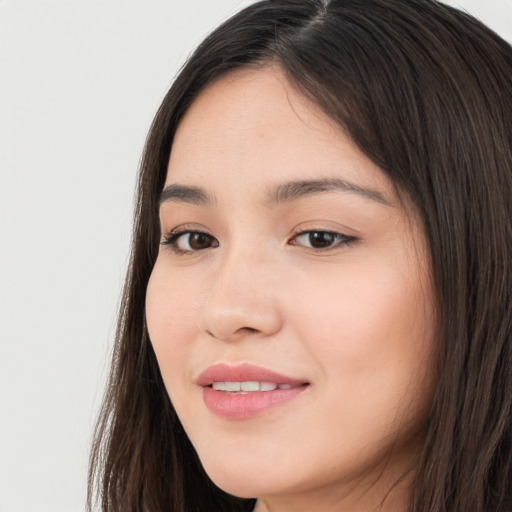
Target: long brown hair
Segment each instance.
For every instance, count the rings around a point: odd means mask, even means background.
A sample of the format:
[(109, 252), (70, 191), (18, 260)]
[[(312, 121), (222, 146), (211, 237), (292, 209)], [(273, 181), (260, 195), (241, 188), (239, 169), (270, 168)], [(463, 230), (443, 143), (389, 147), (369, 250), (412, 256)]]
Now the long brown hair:
[(437, 382), (423, 449), (419, 457), (410, 502), (410, 512), (510, 512), (512, 508), (512, 47), (471, 16), (431, 0), (269, 0), (253, 4), (227, 21), (205, 40), (182, 69), (156, 115), (147, 140), (139, 178), (131, 260), (124, 290), (109, 384), (97, 426), (91, 457), (88, 506), (98, 501), (103, 512), (155, 511), (188, 512), (219, 512), (251, 510), (255, 501), (232, 497), (215, 487), (203, 470), (167, 396), (145, 326), (145, 291), (159, 246), (158, 198), (164, 183), (174, 132), (190, 104), (212, 81), (232, 70), (278, 63), (294, 85), (337, 122), (368, 157), (417, 205), (430, 249), (439, 323), (437, 330)]

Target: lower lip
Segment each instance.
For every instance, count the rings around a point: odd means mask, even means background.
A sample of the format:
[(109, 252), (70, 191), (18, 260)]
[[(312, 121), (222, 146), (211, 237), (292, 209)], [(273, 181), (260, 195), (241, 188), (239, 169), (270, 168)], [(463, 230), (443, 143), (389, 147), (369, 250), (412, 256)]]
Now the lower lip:
[(260, 414), (269, 409), (287, 402), (293, 399), (305, 390), (309, 386), (304, 385), (290, 388), (291, 389), (277, 389), (272, 391), (241, 393), (232, 393), (221, 391), (217, 391), (210, 387), (203, 387), (203, 398), (206, 405), (211, 412), (220, 417), (225, 419), (236, 420), (248, 419)]

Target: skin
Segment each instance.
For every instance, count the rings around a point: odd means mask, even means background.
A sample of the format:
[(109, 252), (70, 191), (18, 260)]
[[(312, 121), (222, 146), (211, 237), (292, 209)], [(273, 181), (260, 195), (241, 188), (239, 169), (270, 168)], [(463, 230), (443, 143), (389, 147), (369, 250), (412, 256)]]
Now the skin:
[[(434, 311), (428, 254), (418, 218), (412, 207), (398, 200), (390, 180), (351, 141), (335, 123), (289, 84), (277, 66), (228, 74), (207, 88), (192, 105), (178, 128), (171, 153), (165, 187), (177, 184), (201, 189), (210, 201), (195, 204), (191, 198), (168, 198), (160, 207), (162, 237), (175, 230), (186, 232), (169, 245), (162, 245), (147, 290), (147, 325), (169, 397), (209, 476), (219, 487), (236, 496), (258, 497), (257, 512), (405, 511), (409, 485), (414, 474), (414, 458), (421, 446), (423, 429), (431, 403)], [(195, 379), (211, 364), (248, 362), (310, 383), (298, 397), (247, 420), (221, 419), (207, 409)], [(335, 189), (275, 198), (271, 191), (283, 183), (321, 179), (344, 180), (352, 185), (352, 190)], [(191, 246), (190, 231), (207, 233), (206, 244)], [(311, 231), (333, 243), (322, 248), (311, 246)], [(324, 232), (339, 233), (352, 238), (328, 235)]]

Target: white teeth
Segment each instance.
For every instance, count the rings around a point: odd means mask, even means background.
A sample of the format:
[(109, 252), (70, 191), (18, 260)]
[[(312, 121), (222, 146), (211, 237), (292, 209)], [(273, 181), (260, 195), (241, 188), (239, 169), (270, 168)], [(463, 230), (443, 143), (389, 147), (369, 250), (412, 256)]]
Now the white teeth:
[(272, 391), (276, 389), (289, 389), (293, 387), (291, 384), (278, 384), (270, 382), (244, 381), (246, 382), (213, 382), (212, 385), (213, 390), (231, 392), (245, 392)]
[(260, 383), (255, 381), (250, 381), (246, 382), (241, 382), (241, 390), (244, 391), (251, 392), (260, 391)]
[(227, 382), (226, 381), (225, 386), (226, 391), (231, 392), (236, 392), (241, 390), (241, 383), (239, 382)]

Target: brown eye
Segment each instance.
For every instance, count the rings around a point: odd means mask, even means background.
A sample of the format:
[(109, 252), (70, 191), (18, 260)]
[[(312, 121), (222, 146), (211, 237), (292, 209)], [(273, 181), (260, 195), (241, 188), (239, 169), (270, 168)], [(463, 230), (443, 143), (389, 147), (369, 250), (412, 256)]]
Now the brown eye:
[(218, 247), (219, 244), (215, 237), (203, 232), (188, 231), (184, 231), (179, 233), (175, 233), (165, 237), (161, 245), (167, 245), (174, 251), (178, 253), (193, 252), (201, 251), (209, 248)]
[(310, 232), (308, 235), (309, 243), (311, 247), (320, 249), (331, 246), (332, 244), (336, 242), (336, 234), (329, 232), (323, 232)]
[(188, 235), (188, 244), (191, 250), (197, 251), (205, 249), (211, 247), (214, 240), (212, 236), (199, 232), (195, 232)]
[(355, 241), (355, 237), (348, 236), (340, 233), (327, 231), (305, 231), (296, 235), (291, 242), (292, 245), (297, 245), (319, 251), (329, 249), (346, 246)]

